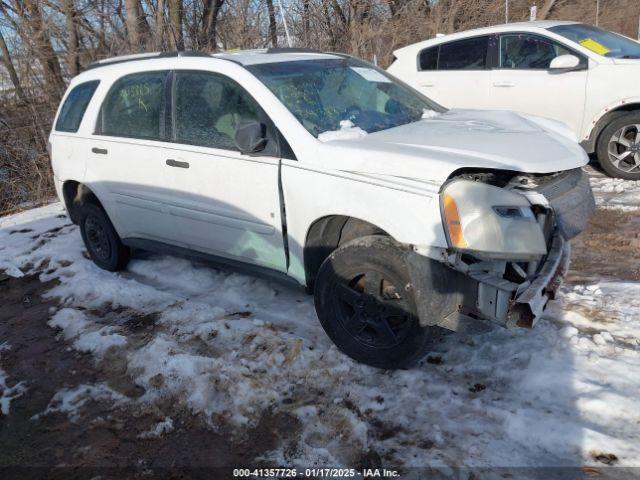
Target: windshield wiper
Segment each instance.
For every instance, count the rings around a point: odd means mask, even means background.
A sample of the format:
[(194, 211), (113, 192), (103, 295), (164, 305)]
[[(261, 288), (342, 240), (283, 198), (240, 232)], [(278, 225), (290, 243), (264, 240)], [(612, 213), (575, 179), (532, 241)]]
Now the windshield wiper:
[(623, 55), (625, 56), (618, 57), (616, 58), (625, 59), (640, 59), (640, 56), (636, 55)]

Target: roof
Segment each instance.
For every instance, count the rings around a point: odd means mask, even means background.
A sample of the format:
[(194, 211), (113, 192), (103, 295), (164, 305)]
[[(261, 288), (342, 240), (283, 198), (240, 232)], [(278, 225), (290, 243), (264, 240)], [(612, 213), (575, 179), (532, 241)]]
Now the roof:
[(300, 49), (264, 49), (260, 50), (242, 50), (235, 52), (224, 52), (211, 55), (214, 57), (234, 61), (246, 66), (250, 65), (291, 61), (310, 60), (339, 58), (340, 54)]
[(547, 29), (555, 26), (562, 25), (568, 25), (570, 24), (581, 23), (576, 21), (548, 20), (535, 20), (537, 21), (519, 22), (515, 22), (502, 25), (505, 26), (533, 27), (543, 28)]
[(338, 58), (342, 54), (336, 54), (310, 50), (306, 49), (284, 48), (272, 48), (270, 49), (244, 50), (216, 53), (210, 53), (194, 51), (159, 52), (152, 52), (119, 56), (108, 58), (91, 63), (85, 70), (89, 70), (97, 68), (129, 62), (158, 59), (167, 58), (190, 57), (215, 58), (231, 61), (244, 66), (250, 65), (291, 61), (323, 59)]

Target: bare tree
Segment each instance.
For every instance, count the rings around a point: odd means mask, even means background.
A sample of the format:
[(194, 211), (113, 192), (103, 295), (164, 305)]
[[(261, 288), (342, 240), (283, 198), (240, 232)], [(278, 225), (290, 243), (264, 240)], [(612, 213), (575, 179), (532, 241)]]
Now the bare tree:
[(149, 29), (146, 19), (143, 19), (143, 13), (140, 5), (139, 0), (124, 0), (125, 6), (125, 23), (130, 51), (140, 51), (144, 49), (145, 43)]
[(156, 5), (155, 18), (154, 43), (154, 47), (161, 50), (163, 48), (164, 30), (165, 22), (164, 18), (165, 4), (164, 0), (158, 0)]
[(59, 99), (65, 84), (63, 80), (59, 60), (57, 55), (53, 47), (47, 26), (44, 20), (40, 3), (36, 0), (14, 0), (14, 10), (22, 21), (22, 25), (18, 28), (18, 32), (26, 43), (33, 46), (33, 52), (42, 68), (49, 95), (53, 101)]
[(67, 64), (70, 75), (74, 76), (78, 74), (80, 68), (79, 55), (79, 43), (77, 26), (76, 21), (77, 15), (74, 0), (63, 0), (63, 10), (66, 18), (67, 38)]
[(0, 60), (4, 66), (8, 73), (13, 85), (17, 95), (22, 101), (26, 100), (26, 97), (21, 85), (20, 81), (14, 66), (8, 47), (0, 29)]
[(545, 0), (545, 1), (539, 13), (538, 14), (538, 19), (541, 20), (545, 20), (548, 16), (551, 10), (554, 6), (556, 2), (556, 0)]
[(272, 47), (277, 47), (277, 42), (276, 21), (275, 12), (273, 2), (273, 0), (266, 0), (268, 12), (269, 22), (269, 36)]
[(168, 0), (170, 33), (169, 36), (169, 45), (172, 50), (184, 50), (183, 21), (183, 4), (182, 0)]
[(224, 4), (225, 0), (205, 0), (205, 5), (203, 15), (203, 22), (202, 33), (200, 40), (201, 45), (211, 50), (217, 50), (216, 35), (217, 23), (219, 15)]

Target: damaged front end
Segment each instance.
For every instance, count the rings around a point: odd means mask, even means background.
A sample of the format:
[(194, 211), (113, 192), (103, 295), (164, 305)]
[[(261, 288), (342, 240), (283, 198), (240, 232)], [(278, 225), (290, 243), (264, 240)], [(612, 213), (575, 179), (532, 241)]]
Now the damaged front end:
[(506, 327), (533, 327), (542, 314), (549, 300), (553, 299), (568, 268), (570, 256), (570, 239), (586, 228), (589, 216), (596, 206), (587, 175), (581, 168), (571, 170), (547, 175), (524, 174), (515, 172), (464, 172), (450, 179), (441, 190), (441, 208), (448, 248), (440, 252), (438, 260), (448, 269), (438, 273), (441, 298), (438, 306), (441, 316), (433, 316), (433, 295), (424, 279), (433, 274), (434, 267), (421, 251), (413, 251), (407, 260), (415, 291), (421, 325), (436, 325), (457, 331), (476, 332), (484, 330), (481, 319)]

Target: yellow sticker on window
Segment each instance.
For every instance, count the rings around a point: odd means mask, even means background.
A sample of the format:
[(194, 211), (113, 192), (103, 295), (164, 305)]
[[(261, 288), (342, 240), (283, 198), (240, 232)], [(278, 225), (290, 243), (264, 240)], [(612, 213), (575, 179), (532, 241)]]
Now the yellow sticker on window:
[(610, 52), (610, 49), (609, 49), (600, 43), (590, 38), (586, 38), (579, 42), (582, 46), (600, 55), (604, 55)]

